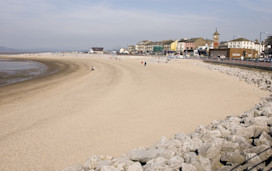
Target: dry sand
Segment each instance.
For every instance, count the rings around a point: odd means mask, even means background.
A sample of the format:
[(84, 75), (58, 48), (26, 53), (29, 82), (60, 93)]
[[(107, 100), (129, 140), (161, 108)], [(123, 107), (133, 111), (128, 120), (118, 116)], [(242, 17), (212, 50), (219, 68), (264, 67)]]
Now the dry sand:
[[(45, 60), (52, 67), (60, 67), (61, 72), (38, 79), (0, 88), (0, 170), (19, 170), (23, 171), (30, 170), (61, 170), (66, 167), (78, 164), (87, 160), (89, 156), (102, 154), (115, 156), (140, 146), (150, 146), (159, 141), (162, 135), (170, 138), (180, 132), (187, 133), (192, 132), (197, 125), (206, 125), (215, 119), (223, 119), (228, 115), (238, 114), (250, 109), (264, 97), (269, 94), (227, 75), (194, 65), (195, 60), (181, 60), (170, 63), (151, 63), (148, 59), (146, 68), (139, 62), (143, 59), (123, 59), (119, 61), (87, 56), (39, 56), (31, 59)], [(95, 71), (90, 70), (91, 65), (96, 67)]]

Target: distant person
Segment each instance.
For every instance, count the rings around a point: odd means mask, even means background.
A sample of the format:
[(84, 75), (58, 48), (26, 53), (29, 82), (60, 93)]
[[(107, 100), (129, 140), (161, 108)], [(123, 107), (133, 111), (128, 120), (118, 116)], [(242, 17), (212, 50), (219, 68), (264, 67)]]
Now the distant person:
[(144, 62), (144, 66), (146, 66), (146, 64), (148, 63)]
[(95, 69), (94, 65), (93, 67), (92, 65), (91, 70), (94, 71)]

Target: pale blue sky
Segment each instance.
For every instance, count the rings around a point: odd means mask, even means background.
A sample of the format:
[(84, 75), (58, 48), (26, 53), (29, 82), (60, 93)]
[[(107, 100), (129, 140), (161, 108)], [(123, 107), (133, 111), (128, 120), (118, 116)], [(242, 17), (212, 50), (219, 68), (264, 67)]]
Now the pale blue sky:
[[(135, 44), (142, 40), (150, 40), (154, 41), (185, 38), (200, 37), (212, 39), (212, 35), (217, 27), (220, 34), (220, 41), (232, 40), (234, 36), (238, 36), (253, 40), (260, 37), (260, 32), (267, 32), (272, 33), (272, 0), (136, 0), (48, 0), (0, 0), (0, 46), (25, 49), (26, 48), (42, 48), (71, 50), (88, 49), (94, 46), (102, 46), (108, 49), (124, 47), (128, 45)], [(262, 34), (263, 40), (267, 34)]]

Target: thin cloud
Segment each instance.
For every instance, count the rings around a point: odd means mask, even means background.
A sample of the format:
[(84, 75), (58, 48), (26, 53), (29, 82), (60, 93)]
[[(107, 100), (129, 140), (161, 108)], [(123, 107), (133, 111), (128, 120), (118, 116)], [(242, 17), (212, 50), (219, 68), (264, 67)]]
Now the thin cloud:
[(257, 0), (259, 1), (253, 0), (237, 0), (240, 6), (241, 6), (250, 10), (261, 13), (272, 14), (271, 5), (272, 7), (272, 1), (270, 0)]
[[(205, 22), (214, 20), (214, 17), (204, 16), (197, 16), (190, 14), (182, 16), (170, 14), (163, 14), (152, 12), (137, 10), (126, 10), (114, 9), (104, 4), (99, 4), (88, 6), (77, 4), (75, 9), (70, 6), (64, 8), (66, 9), (62, 11), (57, 11), (48, 3), (42, 2), (47, 5), (30, 12), (38, 14), (36, 15), (26, 17), (22, 16), (9, 16), (9, 17), (17, 20), (9, 25), (15, 28), (20, 28), (20, 31), (15, 33), (18, 37), (24, 37), (23, 34), (28, 36), (28, 40), (34, 44), (37, 41), (45, 42), (43, 44), (50, 43), (48, 42), (54, 40), (56, 46), (60, 46), (66, 44), (66, 40), (75, 41), (78, 39), (84, 40), (86, 44), (94, 44), (102, 40), (109, 46), (117, 41), (124, 42), (128, 42), (130, 37), (137, 41), (141, 41), (134, 38), (138, 37), (154, 39), (159, 39), (160, 35), (165, 35), (170, 36), (169, 32), (177, 33), (183, 31), (179, 28), (183, 27), (184, 31), (194, 30), (192, 27), (196, 28), (198, 24), (205, 24)], [(19, 7), (15, 10), (20, 13), (24, 11), (29, 12), (29, 8), (23, 7)], [(47, 11), (50, 9), (51, 13), (41, 12), (39, 11)], [(33, 1), (28, 1), (29, 3)], [(19, 42), (23, 40), (18, 40)]]
[[(178, 10), (171, 10), (171, 6), (163, 7), (156, 6), (158, 10), (130, 6), (127, 9), (128, 4), (122, 6), (121, 0), (90, 1), (82, 0), (60, 0), (56, 1), (50, 0), (26, 0), (22, 1), (16, 0), (2, 0), (0, 3), (1, 8), (0, 15), (0, 37), (1, 35), (0, 45), (4, 45), (14, 47), (45, 47), (68, 48), (76, 48), (80, 49), (92, 46), (102, 46), (110, 48), (118, 44), (134, 44), (144, 39), (154, 40), (173, 39), (178, 39), (182, 37), (198, 37), (211, 38), (216, 26), (219, 27), (222, 37), (229, 37), (229, 40), (235, 34), (235, 30), (245, 30), (248, 35), (259, 31), (257, 27), (261, 21), (256, 21), (254, 26), (248, 27), (245, 22), (231, 16), (223, 16), (227, 13), (223, 7), (213, 9), (219, 9), (223, 12), (216, 12), (216, 10), (208, 10), (198, 11), (182, 9)], [(237, 7), (238, 0), (230, 0), (233, 2), (222, 0), (219, 1), (230, 6), (230, 3), (235, 2)], [(161, 0), (147, 0), (150, 1), (158, 1), (164, 5), (170, 4)], [(208, 3), (214, 4), (216, 0), (207, 0)], [(271, 24), (265, 24), (267, 28), (271, 28)], [(201, 3), (201, 0), (195, 0), (196, 2)], [(240, 13), (245, 19), (244, 13)], [(246, 21), (249, 25), (252, 21)], [(242, 0), (248, 2), (249, 0)]]

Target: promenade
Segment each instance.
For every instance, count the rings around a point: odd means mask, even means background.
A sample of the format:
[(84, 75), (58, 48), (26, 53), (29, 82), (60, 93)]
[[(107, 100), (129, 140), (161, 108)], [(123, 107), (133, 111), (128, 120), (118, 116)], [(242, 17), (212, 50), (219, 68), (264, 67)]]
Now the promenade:
[(272, 59), (268, 60), (253, 59), (243, 59), (245, 60), (237, 59), (226, 59), (212, 58), (208, 58), (203, 60), (206, 62), (217, 63), (221, 64), (234, 65), (243, 67), (254, 68), (259, 69), (272, 71)]

